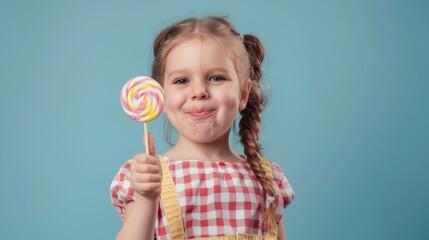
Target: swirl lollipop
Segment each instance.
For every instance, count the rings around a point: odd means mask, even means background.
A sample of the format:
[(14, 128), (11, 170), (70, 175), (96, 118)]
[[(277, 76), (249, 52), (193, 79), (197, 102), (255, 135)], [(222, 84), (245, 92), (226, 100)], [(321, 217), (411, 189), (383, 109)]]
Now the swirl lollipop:
[(149, 154), (148, 141), (147, 126), (147, 122), (152, 120), (159, 116), (163, 109), (164, 101), (164, 92), (162, 88), (158, 82), (153, 79), (149, 77), (144, 76), (140, 76), (132, 79), (127, 82), (122, 89), (121, 94), (121, 104), (123, 109), (130, 118), (137, 121), (144, 123), (144, 132), (145, 146), (147, 154)]

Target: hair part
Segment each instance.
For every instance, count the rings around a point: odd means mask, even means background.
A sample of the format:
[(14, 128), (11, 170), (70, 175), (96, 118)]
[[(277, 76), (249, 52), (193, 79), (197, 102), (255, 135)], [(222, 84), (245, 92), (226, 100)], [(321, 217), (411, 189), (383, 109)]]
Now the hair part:
[[(265, 103), (261, 88), (259, 84), (262, 78), (262, 63), (264, 59), (264, 49), (262, 44), (259, 39), (255, 36), (248, 34), (241, 36), (231, 23), (224, 18), (218, 17), (206, 17), (201, 19), (193, 18), (185, 19), (174, 24), (160, 32), (157, 38), (155, 39), (153, 48), (154, 60), (152, 68), (152, 77), (163, 85), (166, 60), (168, 55), (174, 47), (184, 41), (198, 37), (203, 38), (211, 38), (221, 43), (227, 51), (232, 60), (240, 81), (241, 89), (241, 97), (245, 92), (245, 81), (250, 80), (251, 86), (246, 107), (240, 113), (242, 116), (239, 123), (239, 132), (240, 140), (244, 148), (244, 153), (247, 158), (248, 163), (257, 179), (261, 184), (266, 195), (271, 196), (275, 194), (271, 179), (266, 174), (262, 166), (263, 157), (262, 152), (262, 148), (258, 141), (259, 137), (261, 118), (263, 107)], [(263, 212), (264, 219), (263, 224), (267, 227), (271, 224), (275, 224), (274, 212), (275, 204), (271, 203), (267, 212)]]

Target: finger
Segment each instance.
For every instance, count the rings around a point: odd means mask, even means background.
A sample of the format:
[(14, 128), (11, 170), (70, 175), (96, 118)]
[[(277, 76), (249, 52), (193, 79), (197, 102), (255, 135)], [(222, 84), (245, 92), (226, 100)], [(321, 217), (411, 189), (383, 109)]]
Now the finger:
[[(156, 191), (161, 189), (161, 183), (146, 183), (144, 184), (138, 184), (139, 192), (147, 192)], [(137, 186), (132, 186), (135, 187)]]
[(148, 138), (148, 142), (150, 155), (155, 156), (153, 157), (157, 157), (156, 149), (155, 144), (155, 142), (152, 134), (149, 131), (148, 136), (149, 134)]
[(155, 164), (157, 163), (157, 159), (153, 156), (148, 155), (143, 153), (144, 154), (138, 154), (134, 156), (133, 161), (134, 159), (133, 163), (140, 164)]
[(145, 174), (160, 174), (160, 170), (158, 166), (154, 164), (136, 164), (133, 168), (133, 172)]
[(138, 183), (160, 183), (162, 179), (161, 175), (159, 174), (139, 174), (134, 176), (133, 177), (133, 181), (137, 182)]
[(142, 194), (149, 192), (158, 191), (162, 188), (161, 183), (142, 183), (134, 182), (133, 185), (134, 189), (138, 190), (139, 193)]

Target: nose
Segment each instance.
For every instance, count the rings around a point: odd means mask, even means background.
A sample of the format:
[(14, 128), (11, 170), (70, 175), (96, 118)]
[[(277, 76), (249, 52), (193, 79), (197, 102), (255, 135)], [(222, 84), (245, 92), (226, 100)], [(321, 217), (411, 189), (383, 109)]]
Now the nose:
[(208, 92), (206, 83), (195, 83), (192, 85), (194, 85), (192, 89), (192, 99), (195, 100), (203, 100), (209, 98), (210, 96), (209, 92)]

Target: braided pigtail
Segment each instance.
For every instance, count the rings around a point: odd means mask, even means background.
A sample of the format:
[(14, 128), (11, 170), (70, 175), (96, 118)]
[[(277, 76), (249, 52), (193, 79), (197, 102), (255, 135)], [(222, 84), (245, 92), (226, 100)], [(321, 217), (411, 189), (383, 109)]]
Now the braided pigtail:
[[(249, 56), (250, 65), (249, 74), (251, 82), (251, 87), (246, 108), (241, 111), (240, 113), (242, 117), (239, 123), (239, 134), (241, 138), (241, 142), (244, 148), (244, 152), (250, 167), (263, 188), (265, 193), (269, 196), (273, 197), (275, 192), (270, 178), (266, 174), (262, 166), (263, 157), (261, 152), (262, 146), (258, 143), (262, 111), (264, 104), (264, 100), (259, 83), (262, 77), (262, 64), (264, 57), (264, 49), (258, 38), (252, 35), (245, 34), (243, 41)], [(264, 226), (271, 226), (268, 224), (275, 224), (274, 212), (275, 208), (274, 203), (270, 203), (268, 210), (264, 215)]]

